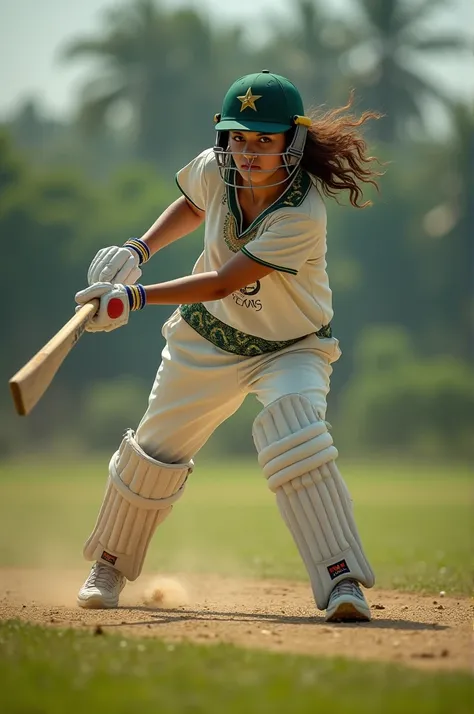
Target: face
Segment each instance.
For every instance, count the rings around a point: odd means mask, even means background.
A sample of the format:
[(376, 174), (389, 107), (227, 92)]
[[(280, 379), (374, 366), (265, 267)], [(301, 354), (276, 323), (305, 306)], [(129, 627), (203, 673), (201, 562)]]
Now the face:
[(235, 164), (240, 175), (245, 183), (250, 183), (255, 186), (264, 186), (285, 178), (287, 174), (286, 168), (282, 168), (284, 158), (280, 154), (284, 153), (286, 146), (286, 140), (285, 133), (269, 134), (247, 131), (230, 131), (229, 136), (229, 147)]

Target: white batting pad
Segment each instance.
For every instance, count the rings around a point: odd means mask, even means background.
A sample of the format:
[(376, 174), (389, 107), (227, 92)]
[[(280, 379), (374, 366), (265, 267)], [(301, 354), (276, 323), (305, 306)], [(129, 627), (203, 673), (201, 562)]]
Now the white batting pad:
[(335, 463), (338, 454), (326, 425), (319, 417), (314, 406), (306, 397), (294, 394), (282, 397), (264, 409), (254, 421), (253, 436), (259, 460), (270, 488), (275, 494), (280, 511), (295, 541), (309, 574), (316, 603), (319, 609), (326, 609), (330, 594), (336, 583), (345, 578), (353, 578), (367, 587), (373, 587), (374, 575), (363, 551), (353, 515), (351, 502), (348, 491)]
[(133, 432), (128, 430), (118, 450), (113, 456), (109, 466), (109, 477), (103, 503), (95, 527), (84, 548), (84, 555), (87, 560), (95, 560), (112, 565), (130, 580), (135, 580), (141, 572), (148, 546), (157, 526), (169, 515), (174, 504), (182, 495), (187, 477), (193, 468), (193, 462), (181, 464), (164, 464), (148, 456), (135, 441)]

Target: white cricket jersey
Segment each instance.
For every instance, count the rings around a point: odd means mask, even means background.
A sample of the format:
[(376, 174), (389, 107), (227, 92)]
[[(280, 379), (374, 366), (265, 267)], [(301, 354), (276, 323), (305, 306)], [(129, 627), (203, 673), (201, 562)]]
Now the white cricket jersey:
[(326, 210), (322, 198), (309, 175), (300, 169), (284, 193), (245, 229), (236, 188), (225, 185), (220, 176), (213, 150), (208, 148), (177, 173), (176, 180), (181, 191), (195, 206), (206, 212), (204, 249), (193, 269), (194, 274), (218, 270), (240, 250), (251, 259), (274, 268), (273, 272), (253, 284), (234, 292), (226, 298), (203, 303), (208, 312), (217, 319), (237, 330), (270, 341), (292, 340), (318, 331), (333, 319), (332, 296), (326, 271)]

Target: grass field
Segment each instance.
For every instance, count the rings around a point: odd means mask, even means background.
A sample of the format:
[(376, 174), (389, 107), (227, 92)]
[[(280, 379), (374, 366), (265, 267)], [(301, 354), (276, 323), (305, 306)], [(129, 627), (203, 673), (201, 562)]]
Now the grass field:
[(113, 635), (99, 637), (76, 631), (47, 630), (17, 623), (0, 624), (0, 710), (6, 714), (79, 714), (98, 711), (119, 714), (158, 712), (173, 714), (310, 714), (317, 712), (363, 714), (467, 714), (472, 711), (474, 687), (469, 674), (426, 673), (386, 664), (362, 664), (340, 659), (321, 659), (247, 651), (224, 645), (209, 647), (183, 644), (171, 645), (154, 640), (126, 639)]
[[(473, 679), (466, 673), (429, 672), (384, 664), (259, 652), (223, 645), (210, 647), (188, 644), (171, 645), (156, 640), (110, 635), (96, 636), (91, 632), (51, 629), (13, 622), (0, 623), (0, 712), (7, 714), (81, 714), (85, 711), (111, 711), (115, 714), (158, 711), (168, 714), (306, 713), (325, 712), (332, 714), (463, 714), (471, 711), (474, 700)], [(354, 497), (357, 520), (381, 587), (429, 592), (470, 593), (473, 537), (472, 511), (472, 483), (468, 468), (415, 466), (410, 464), (340, 464)], [(198, 465), (183, 499), (155, 537), (147, 563), (147, 570), (214, 572), (223, 574), (297, 579), (305, 577), (299, 558), (256, 464), (233, 462), (229, 465)], [(82, 463), (28, 462), (0, 465), (0, 566), (32, 566), (85, 567), (81, 557), (82, 543), (93, 525), (103, 490), (107, 458)]]
[[(432, 592), (470, 593), (472, 587), (474, 527), (472, 481), (468, 468), (450, 466), (424, 467), (400, 463), (391, 465), (342, 463), (341, 467), (353, 495), (358, 524), (367, 550), (375, 570), (379, 587)], [(185, 495), (155, 536), (147, 561), (147, 568), (156, 571), (201, 571), (227, 574), (298, 579), (306, 577), (293, 543), (279, 515), (272, 496), (255, 462), (233, 462), (229, 465), (198, 465), (191, 477)], [(93, 526), (103, 493), (107, 461), (106, 457), (98, 461), (68, 464), (64, 462), (20, 463), (0, 466), (0, 565), (50, 566), (62, 561), (70, 567), (82, 565), (82, 544)]]

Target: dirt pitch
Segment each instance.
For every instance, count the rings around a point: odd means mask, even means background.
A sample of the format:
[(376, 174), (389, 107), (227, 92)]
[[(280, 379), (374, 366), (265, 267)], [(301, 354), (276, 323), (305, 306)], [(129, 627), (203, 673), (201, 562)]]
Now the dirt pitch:
[[(314, 606), (308, 583), (268, 580), (233, 579), (214, 575), (173, 574), (168, 580), (143, 575), (137, 583), (128, 584), (122, 595), (120, 609), (90, 612), (75, 607), (75, 595), (87, 572), (13, 569), (0, 569), (0, 620), (19, 619), (46, 626), (86, 628), (97, 633), (114, 632), (129, 636), (157, 637), (168, 642), (189, 641), (202, 644), (229, 643), (244, 647), (317, 656), (340, 656), (368, 660), (388, 661), (432, 669), (472, 670), (472, 615), (469, 598), (434, 595), (429, 596), (374, 589), (366, 593), (374, 614), (371, 624), (326, 624)], [(154, 608), (145, 604), (150, 589), (154, 589), (159, 601)]]

